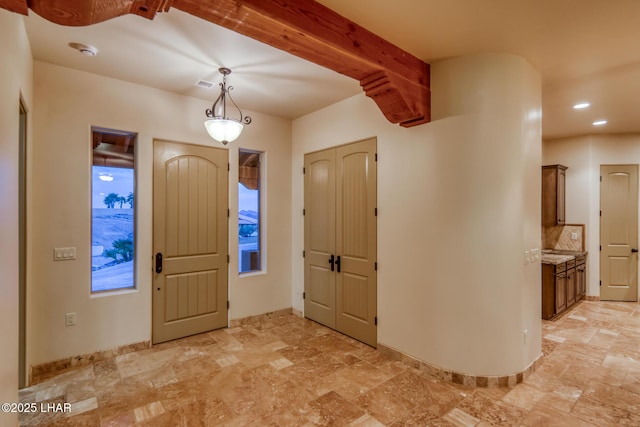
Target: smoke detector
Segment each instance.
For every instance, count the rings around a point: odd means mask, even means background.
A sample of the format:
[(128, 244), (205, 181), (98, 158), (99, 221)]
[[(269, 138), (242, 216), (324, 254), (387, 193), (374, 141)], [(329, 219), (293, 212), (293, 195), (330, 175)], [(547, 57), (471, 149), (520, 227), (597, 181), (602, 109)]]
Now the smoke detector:
[(77, 50), (81, 53), (86, 56), (96, 56), (98, 51), (99, 50), (95, 47), (90, 45), (84, 45), (86, 44), (71, 42), (73, 43), (68, 43), (70, 47)]

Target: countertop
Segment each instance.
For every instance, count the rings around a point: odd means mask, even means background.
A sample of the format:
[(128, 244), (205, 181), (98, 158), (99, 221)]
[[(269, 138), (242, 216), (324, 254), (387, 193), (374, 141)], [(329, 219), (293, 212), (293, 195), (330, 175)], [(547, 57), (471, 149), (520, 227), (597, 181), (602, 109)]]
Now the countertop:
[(545, 250), (541, 250), (541, 262), (544, 264), (548, 264), (557, 265), (574, 259), (579, 256), (583, 256), (588, 253), (585, 251), (579, 251), (557, 250), (543, 249)]

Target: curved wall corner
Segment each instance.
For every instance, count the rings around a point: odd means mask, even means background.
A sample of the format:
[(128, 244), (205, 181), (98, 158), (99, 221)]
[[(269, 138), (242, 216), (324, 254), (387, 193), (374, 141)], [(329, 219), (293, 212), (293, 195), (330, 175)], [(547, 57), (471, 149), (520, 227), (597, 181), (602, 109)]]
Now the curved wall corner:
[[(440, 61), (431, 65), (433, 122), (407, 129), (388, 124), (367, 98), (359, 95), (295, 120), (292, 127), (292, 254), (300, 253), (303, 247), (303, 222), (296, 213), (302, 210), (304, 197), (300, 174), (305, 153), (374, 136), (378, 142), (378, 341), (383, 347), (392, 349), (436, 368), (476, 377), (503, 377), (525, 372), (541, 355), (540, 284), (540, 262), (523, 264), (523, 251), (540, 248), (541, 88), (539, 74), (522, 58), (505, 54), (478, 54)], [(300, 301), (304, 279), (302, 261), (294, 256), (292, 260), (293, 302)]]

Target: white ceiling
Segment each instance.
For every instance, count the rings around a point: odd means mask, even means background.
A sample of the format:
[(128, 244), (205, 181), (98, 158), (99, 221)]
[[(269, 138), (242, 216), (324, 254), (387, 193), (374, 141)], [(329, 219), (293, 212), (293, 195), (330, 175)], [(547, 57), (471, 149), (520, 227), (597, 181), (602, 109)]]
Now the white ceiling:
[[(323, 4), (429, 63), (445, 58), (479, 52), (508, 52), (524, 57), (541, 73), (543, 88), (543, 135), (547, 138), (603, 132), (612, 133), (640, 132), (640, 0), (393, 0), (319, 0)], [(32, 13), (25, 19), (34, 59), (150, 86), (211, 101), (217, 96), (217, 85), (210, 91), (193, 85), (199, 78), (219, 83), (218, 67), (225, 66), (234, 70), (227, 82), (235, 87), (232, 98), (244, 109), (290, 118), (295, 118), (361, 92), (358, 82), (172, 8), (169, 13), (159, 13), (153, 21), (131, 15), (87, 27), (65, 27), (50, 23)], [(97, 46), (99, 55), (88, 59), (67, 46), (72, 41)], [(572, 104), (585, 100), (591, 102), (591, 108), (573, 111)], [(591, 125), (593, 120), (605, 118), (609, 124), (598, 128)]]

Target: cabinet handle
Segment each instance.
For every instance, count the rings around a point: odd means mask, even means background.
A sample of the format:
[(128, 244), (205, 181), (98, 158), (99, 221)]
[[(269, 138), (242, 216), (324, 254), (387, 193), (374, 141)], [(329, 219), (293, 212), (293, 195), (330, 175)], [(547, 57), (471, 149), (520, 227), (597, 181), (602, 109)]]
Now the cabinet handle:
[(340, 273), (341, 271), (341, 257), (339, 256), (337, 256), (336, 264), (337, 268), (337, 272)]
[(334, 255), (332, 254), (329, 259), (329, 261), (328, 261), (331, 266), (331, 271), (334, 271), (335, 261)]
[(636, 248), (632, 248), (631, 251), (633, 253), (638, 253), (638, 249)]

